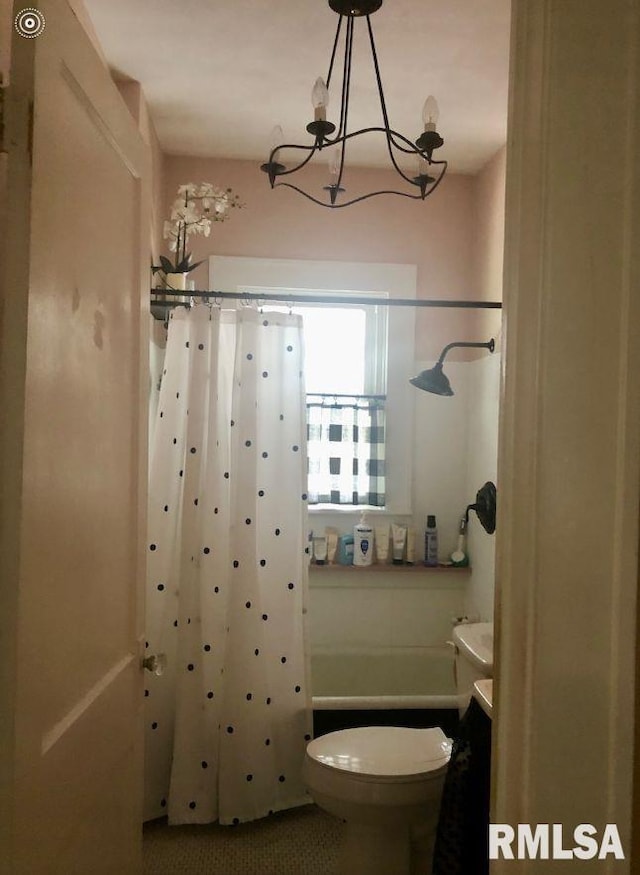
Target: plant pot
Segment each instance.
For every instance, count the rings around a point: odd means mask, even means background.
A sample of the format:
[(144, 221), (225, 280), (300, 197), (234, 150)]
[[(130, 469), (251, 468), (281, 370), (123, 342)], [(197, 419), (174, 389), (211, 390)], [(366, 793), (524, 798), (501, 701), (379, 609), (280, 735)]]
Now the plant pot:
[(165, 285), (167, 289), (179, 291), (186, 291), (187, 287), (187, 281), (188, 273), (167, 273), (165, 276)]
[(164, 275), (165, 288), (172, 293), (166, 296), (167, 300), (170, 300), (177, 304), (190, 304), (191, 300), (190, 295), (177, 295), (172, 292), (183, 292), (187, 291), (188, 281), (188, 273), (181, 273), (171, 272)]

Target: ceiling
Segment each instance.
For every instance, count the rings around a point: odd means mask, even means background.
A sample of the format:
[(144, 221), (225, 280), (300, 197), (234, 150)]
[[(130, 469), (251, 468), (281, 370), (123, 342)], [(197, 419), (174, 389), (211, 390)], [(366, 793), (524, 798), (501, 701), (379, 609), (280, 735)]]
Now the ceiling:
[[(314, 116), (309, 94), (318, 75), (325, 78), (338, 19), (325, 0), (84, 0), (106, 57), (116, 77), (135, 79), (142, 84), (163, 150), (169, 154), (266, 160), (273, 126), (280, 124), (288, 142), (310, 143), (305, 127)], [(391, 126), (413, 140), (422, 132), (422, 106), (427, 95), (435, 94), (441, 109), (438, 130), (446, 142), (435, 157), (448, 160), (450, 172), (475, 173), (506, 142), (510, 0), (388, 0), (371, 18)], [(380, 112), (364, 19), (357, 19), (349, 129), (380, 123)], [(387, 165), (384, 143), (374, 135), (353, 140), (349, 163), (367, 166)], [(335, 76), (327, 118), (338, 116), (339, 98), (334, 89), (341, 79)], [(355, 145), (359, 139), (370, 141), (368, 145)]]

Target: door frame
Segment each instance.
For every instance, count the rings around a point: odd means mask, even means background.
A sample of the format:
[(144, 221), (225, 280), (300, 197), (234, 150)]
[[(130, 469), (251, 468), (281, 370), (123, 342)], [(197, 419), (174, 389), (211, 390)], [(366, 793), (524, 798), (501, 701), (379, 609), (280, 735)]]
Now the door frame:
[[(579, 862), (583, 871), (626, 872), (637, 858), (639, 805), (640, 764), (632, 782), (630, 765), (638, 738), (635, 677), (640, 477), (640, 255), (640, 179), (636, 155), (640, 144), (640, 70), (638, 64), (640, 2), (615, 0), (605, 6), (591, 0), (513, 0), (512, 9), (509, 128), (507, 154), (503, 380), (499, 448), (496, 580), (496, 660), (492, 797), (493, 823), (563, 823), (571, 835), (576, 823), (617, 824), (627, 861)], [(540, 862), (495, 861), (491, 873), (539, 872)], [(602, 172), (597, 156), (606, 156), (607, 172)]]

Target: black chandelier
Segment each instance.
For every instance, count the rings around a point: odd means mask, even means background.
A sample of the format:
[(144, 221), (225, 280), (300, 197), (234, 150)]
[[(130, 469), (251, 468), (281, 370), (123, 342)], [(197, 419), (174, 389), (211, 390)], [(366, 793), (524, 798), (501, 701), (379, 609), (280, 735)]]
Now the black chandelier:
[[(338, 23), (326, 81), (318, 78), (311, 94), (316, 117), (305, 128), (314, 138), (313, 145), (283, 144), (281, 129), (275, 127), (269, 160), (260, 167), (268, 176), (272, 188), (282, 185), (293, 189), (318, 205), (333, 208), (343, 207), (382, 194), (393, 194), (414, 199), (424, 199), (435, 190), (446, 172), (447, 162), (434, 160), (431, 153), (445, 142), (435, 130), (439, 114), (436, 99), (429, 95), (424, 105), (423, 114), (424, 130), (414, 142), (390, 127), (371, 24), (370, 15), (381, 7), (383, 0), (328, 0), (330, 8), (339, 15)], [(345, 200), (346, 190), (342, 185), (347, 143), (357, 137), (376, 133), (384, 134), (391, 163), (399, 175), (408, 185), (406, 190), (380, 190)], [(384, 126), (373, 126), (354, 131), (348, 129), (354, 23), (357, 17), (366, 17), (372, 57)], [(323, 201), (283, 178), (302, 170), (314, 155), (324, 149), (331, 149), (330, 182), (322, 188), (328, 194)], [(338, 127), (326, 118), (330, 85), (338, 46), (345, 19), (344, 60), (339, 122)], [(284, 151), (300, 151), (305, 155), (297, 165), (289, 168), (279, 159), (279, 152)], [(417, 163), (415, 176), (410, 175), (401, 168), (402, 154), (412, 156)]]

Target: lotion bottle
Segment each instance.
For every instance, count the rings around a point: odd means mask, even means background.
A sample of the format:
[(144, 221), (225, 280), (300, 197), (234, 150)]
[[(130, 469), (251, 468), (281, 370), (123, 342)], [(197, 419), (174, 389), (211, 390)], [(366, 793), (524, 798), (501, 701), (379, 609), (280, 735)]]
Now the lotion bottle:
[(366, 519), (366, 512), (362, 511), (360, 522), (354, 528), (353, 564), (356, 566), (368, 566), (372, 564), (373, 560), (373, 529)]

